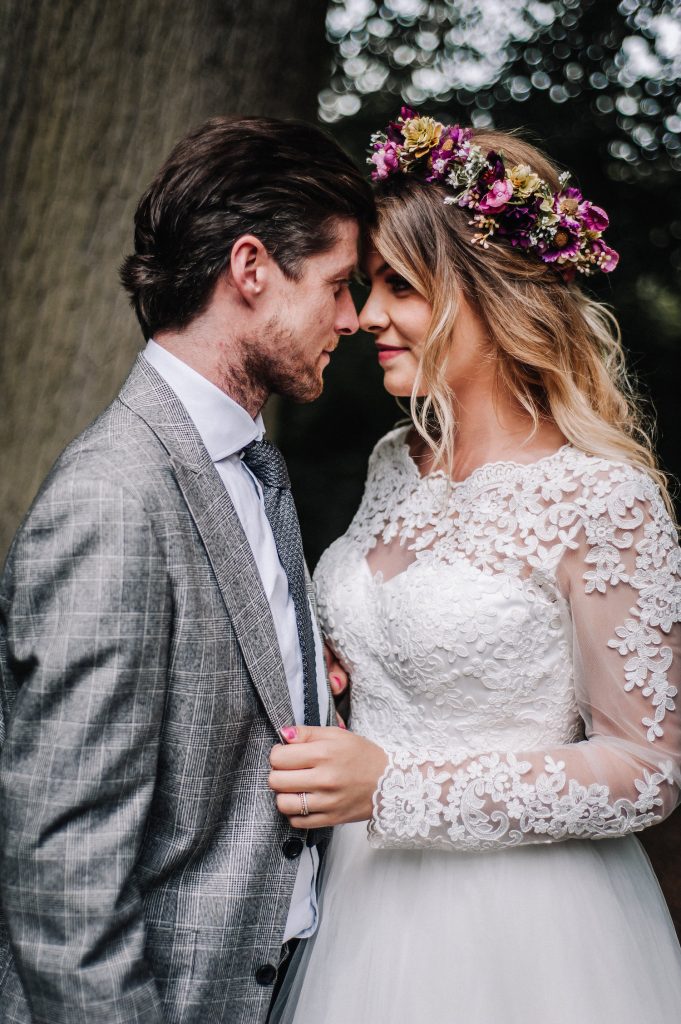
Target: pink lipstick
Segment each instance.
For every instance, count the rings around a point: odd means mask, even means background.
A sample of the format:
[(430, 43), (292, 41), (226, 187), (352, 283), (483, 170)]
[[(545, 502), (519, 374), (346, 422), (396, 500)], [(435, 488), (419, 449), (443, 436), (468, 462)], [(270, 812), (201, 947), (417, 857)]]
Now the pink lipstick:
[(402, 347), (387, 346), (383, 345), (377, 345), (378, 353), (378, 358), (381, 363), (389, 361), (397, 356), (398, 356), (406, 351), (406, 349)]

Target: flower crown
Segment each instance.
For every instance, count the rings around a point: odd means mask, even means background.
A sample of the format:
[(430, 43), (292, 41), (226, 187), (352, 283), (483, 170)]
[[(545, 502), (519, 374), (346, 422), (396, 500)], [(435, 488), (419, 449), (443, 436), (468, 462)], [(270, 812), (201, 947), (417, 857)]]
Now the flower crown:
[(525, 164), (508, 167), (502, 154), (490, 151), (486, 154), (472, 141), (473, 131), (457, 124), (446, 126), (430, 117), (421, 116), (407, 107), (402, 107), (400, 116), (388, 126), (387, 133), (379, 132), (372, 136), (369, 163), (373, 165), (372, 180), (383, 180), (397, 174), (412, 174), (427, 182), (441, 183), (452, 188), (455, 193), (444, 201), (472, 211), (471, 223), (478, 229), (471, 241), (488, 249), (488, 240), (494, 236), (505, 239), (513, 246), (536, 255), (545, 263), (555, 265), (569, 281), (577, 272), (588, 275), (601, 271), (609, 274), (619, 262), (619, 255), (602, 241), (602, 234), (610, 222), (604, 210), (583, 199), (580, 190), (568, 186), (569, 173), (561, 174), (559, 191), (555, 191)]

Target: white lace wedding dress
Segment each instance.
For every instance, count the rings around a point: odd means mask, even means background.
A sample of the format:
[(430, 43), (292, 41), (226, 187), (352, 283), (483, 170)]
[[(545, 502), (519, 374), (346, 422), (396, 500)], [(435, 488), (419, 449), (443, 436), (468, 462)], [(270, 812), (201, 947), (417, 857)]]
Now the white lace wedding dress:
[(306, 946), (285, 1007), (275, 1019), (296, 1024), (677, 1024), (681, 1019), (681, 951), (654, 874), (634, 833), (663, 819), (676, 806), (681, 778), (681, 719), (674, 700), (681, 667), (679, 556), (676, 537), (656, 487), (645, 474), (624, 465), (585, 455), (569, 445), (529, 466), (506, 462), (485, 465), (459, 484), (438, 473), (421, 478), (399, 427), (380, 441), (372, 457), (363, 501), (347, 533), (328, 549), (315, 572), (323, 628), (352, 677), (352, 728), (390, 751), (390, 762), (376, 794), (374, 820), (337, 828), (326, 862), (320, 930)]

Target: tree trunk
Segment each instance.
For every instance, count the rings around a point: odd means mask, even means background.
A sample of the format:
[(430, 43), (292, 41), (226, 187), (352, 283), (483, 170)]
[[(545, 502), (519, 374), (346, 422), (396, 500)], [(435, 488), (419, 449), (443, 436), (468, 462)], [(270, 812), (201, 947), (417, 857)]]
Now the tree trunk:
[(132, 217), (137, 199), (175, 141), (193, 126), (216, 114), (259, 114), (315, 120), (317, 93), (326, 55), (324, 32), (326, 0), (191, 0), (191, 4), (167, 0), (2, 0), (0, 7), (0, 83), (5, 117), (0, 127), (0, 230), (6, 245), (0, 276), (2, 295), (0, 370), (3, 391), (0, 447), (0, 558), (57, 452), (113, 397), (140, 346), (141, 335), (117, 279), (117, 268), (131, 247)]

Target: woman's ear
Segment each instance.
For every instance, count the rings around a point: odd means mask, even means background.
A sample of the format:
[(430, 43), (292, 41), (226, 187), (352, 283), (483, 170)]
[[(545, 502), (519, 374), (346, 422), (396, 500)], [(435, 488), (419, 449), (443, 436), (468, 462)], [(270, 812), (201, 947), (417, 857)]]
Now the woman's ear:
[(231, 252), (229, 270), (230, 283), (237, 291), (242, 299), (250, 306), (254, 305), (267, 285), (271, 272), (271, 258), (261, 241), (255, 235), (243, 235), (236, 239)]

